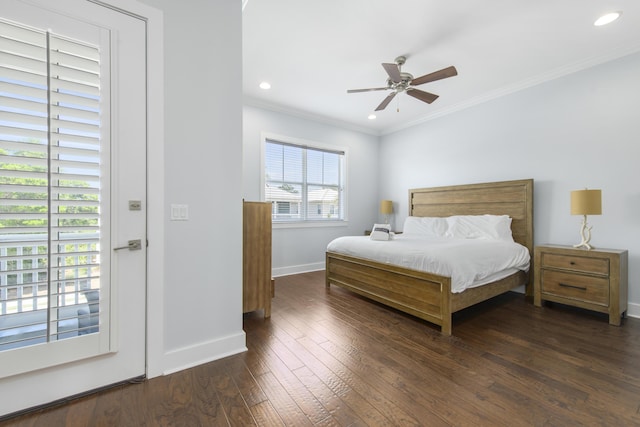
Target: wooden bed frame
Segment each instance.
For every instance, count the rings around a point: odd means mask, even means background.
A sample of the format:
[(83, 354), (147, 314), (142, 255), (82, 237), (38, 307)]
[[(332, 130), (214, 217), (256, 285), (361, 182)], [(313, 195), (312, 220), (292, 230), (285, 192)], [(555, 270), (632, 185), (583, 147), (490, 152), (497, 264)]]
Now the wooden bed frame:
[[(440, 326), (442, 334), (451, 335), (453, 313), (525, 284), (527, 297), (532, 295), (529, 277), (533, 267), (532, 262), (528, 273), (519, 272), (495, 282), (458, 293), (451, 293), (451, 278), (336, 253), (326, 252), (326, 286), (336, 285)], [(533, 179), (416, 189), (409, 190), (409, 216), (445, 217), (453, 215), (479, 215), (483, 214), (508, 215), (512, 218), (512, 233), (515, 241), (527, 247), (533, 256)]]

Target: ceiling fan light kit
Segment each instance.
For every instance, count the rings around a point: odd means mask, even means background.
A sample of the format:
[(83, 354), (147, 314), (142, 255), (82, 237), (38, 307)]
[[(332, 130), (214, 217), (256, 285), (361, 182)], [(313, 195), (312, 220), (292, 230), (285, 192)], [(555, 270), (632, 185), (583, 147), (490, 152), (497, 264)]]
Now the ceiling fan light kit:
[(393, 90), (378, 106), (375, 111), (379, 111), (385, 109), (398, 93), (406, 92), (406, 94), (429, 104), (435, 101), (439, 96), (413, 87), (420, 85), (450, 77), (456, 76), (457, 72), (456, 67), (452, 66), (422, 76), (414, 79), (412, 74), (406, 72), (402, 72), (402, 66), (406, 61), (406, 56), (400, 56), (396, 58), (394, 63), (381, 63), (388, 75), (386, 87), (359, 89), (353, 89), (347, 90), (347, 93), (353, 93), (384, 90)]

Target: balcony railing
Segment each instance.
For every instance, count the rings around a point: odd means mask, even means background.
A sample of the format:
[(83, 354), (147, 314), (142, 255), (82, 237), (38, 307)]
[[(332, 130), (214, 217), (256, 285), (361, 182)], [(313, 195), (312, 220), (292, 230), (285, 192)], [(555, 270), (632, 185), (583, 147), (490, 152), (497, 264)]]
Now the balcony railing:
[[(67, 338), (97, 331), (99, 307), (100, 271), (99, 260), (99, 233), (82, 235), (82, 240), (78, 240), (78, 235), (68, 236), (57, 243), (58, 253), (51, 259), (56, 259), (54, 276), (49, 284), (49, 259), (47, 243), (42, 234), (19, 235), (19, 242), (16, 235), (0, 235), (0, 350), (4, 350), (54, 340)], [(87, 250), (87, 245), (91, 245), (97, 250)]]

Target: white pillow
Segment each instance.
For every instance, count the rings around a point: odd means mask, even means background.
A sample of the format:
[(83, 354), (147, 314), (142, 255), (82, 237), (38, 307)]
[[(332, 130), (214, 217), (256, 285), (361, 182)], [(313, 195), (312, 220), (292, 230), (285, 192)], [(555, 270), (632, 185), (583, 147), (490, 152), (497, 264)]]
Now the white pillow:
[(420, 217), (410, 216), (405, 219), (403, 230), (403, 234), (411, 234), (434, 237), (441, 237), (445, 235), (448, 226), (445, 218), (435, 217)]
[(390, 224), (374, 224), (370, 236), (371, 240), (380, 240), (384, 241), (390, 239)]
[(468, 215), (452, 216), (447, 218), (448, 228), (446, 233), (446, 237), (466, 239), (480, 239), (514, 241), (512, 236), (511, 227), (512, 219), (507, 215), (490, 215)]

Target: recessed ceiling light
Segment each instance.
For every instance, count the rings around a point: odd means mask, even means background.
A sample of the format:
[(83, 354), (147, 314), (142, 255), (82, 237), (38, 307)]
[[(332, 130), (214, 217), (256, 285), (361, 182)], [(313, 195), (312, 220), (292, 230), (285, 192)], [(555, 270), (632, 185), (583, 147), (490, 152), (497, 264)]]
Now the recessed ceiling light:
[(368, 117), (369, 120), (373, 120), (376, 119), (376, 115), (374, 114), (370, 114)]
[(619, 18), (622, 13), (623, 12), (612, 12), (604, 15), (597, 19), (594, 23), (595, 26), (602, 26), (610, 23), (614, 21)]
[(271, 87), (270, 83), (266, 82), (261, 82), (259, 86), (261, 89), (266, 90), (270, 89)]

